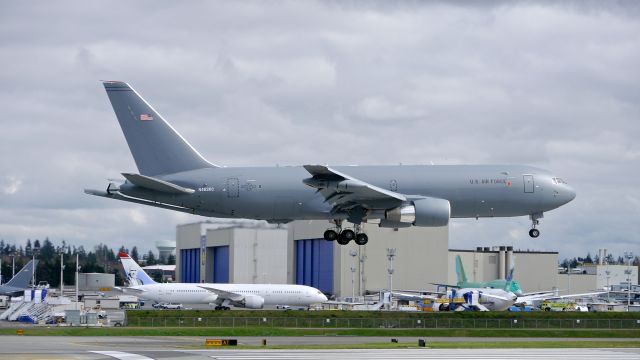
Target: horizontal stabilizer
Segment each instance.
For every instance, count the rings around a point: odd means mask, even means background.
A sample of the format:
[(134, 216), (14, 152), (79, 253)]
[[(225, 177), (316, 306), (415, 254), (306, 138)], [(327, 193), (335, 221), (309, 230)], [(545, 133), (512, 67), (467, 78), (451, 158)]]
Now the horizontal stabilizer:
[(161, 192), (177, 194), (190, 194), (196, 192), (193, 189), (185, 188), (175, 184), (148, 176), (138, 174), (126, 173), (121, 174), (130, 182), (138, 186), (157, 191)]

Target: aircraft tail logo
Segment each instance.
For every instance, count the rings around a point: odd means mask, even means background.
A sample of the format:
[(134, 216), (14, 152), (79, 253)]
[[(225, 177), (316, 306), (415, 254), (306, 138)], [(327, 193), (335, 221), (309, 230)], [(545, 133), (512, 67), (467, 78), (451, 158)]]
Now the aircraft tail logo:
[(154, 284), (156, 283), (129, 255), (121, 251), (118, 255), (123, 266), (125, 274), (129, 283), (129, 286), (144, 285)]

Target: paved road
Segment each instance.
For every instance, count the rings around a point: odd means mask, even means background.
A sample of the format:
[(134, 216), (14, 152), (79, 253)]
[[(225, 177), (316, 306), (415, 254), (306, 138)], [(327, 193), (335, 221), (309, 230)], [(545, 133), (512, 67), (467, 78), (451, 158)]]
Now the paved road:
[[(0, 357), (4, 359), (123, 359), (132, 360), (155, 359), (178, 359), (182, 360), (203, 359), (332, 359), (345, 356), (351, 359), (432, 359), (436, 358), (459, 359), (489, 358), (496, 359), (518, 359), (539, 358), (568, 360), (573, 359), (640, 359), (640, 349), (464, 349), (419, 349), (357, 350), (231, 350), (225, 349), (193, 350), (204, 343), (204, 337), (74, 337), (52, 336), (33, 337), (25, 336), (0, 336)], [(293, 345), (314, 344), (336, 344), (389, 342), (391, 338), (381, 337), (308, 337), (266, 337), (269, 344), (289, 344)], [(483, 341), (483, 338), (428, 338), (427, 341)], [(238, 337), (240, 344), (257, 345), (261, 343), (262, 337)], [(547, 339), (534, 339), (490, 338), (489, 341), (538, 341)], [(399, 337), (400, 342), (417, 342), (417, 338)], [(605, 339), (606, 342), (619, 340)]]

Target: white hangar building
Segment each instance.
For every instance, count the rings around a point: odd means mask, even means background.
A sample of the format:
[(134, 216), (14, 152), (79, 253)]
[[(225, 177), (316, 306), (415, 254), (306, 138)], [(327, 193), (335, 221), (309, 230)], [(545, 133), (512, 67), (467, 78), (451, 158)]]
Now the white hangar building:
[(342, 297), (373, 292), (389, 288), (389, 249), (393, 249), (393, 288), (407, 290), (436, 290), (430, 283), (456, 283), (455, 256), (461, 255), (469, 281), (488, 281), (504, 276), (507, 256), (517, 258), (515, 276), (525, 291), (547, 290), (556, 286), (557, 272), (557, 253), (531, 252), (482, 248), (474, 250), (448, 250), (449, 228), (445, 227), (430, 228), (422, 227), (405, 228), (398, 230), (378, 227), (374, 225), (363, 225), (370, 239), (367, 245), (357, 246), (353, 242), (345, 246), (322, 239), (322, 234), (330, 224), (326, 221), (295, 221), (283, 226), (270, 225), (263, 221), (214, 219), (209, 221), (186, 224), (177, 226), (176, 249), (176, 276), (178, 281), (187, 282), (280, 283), (303, 284), (315, 287), (327, 294)]

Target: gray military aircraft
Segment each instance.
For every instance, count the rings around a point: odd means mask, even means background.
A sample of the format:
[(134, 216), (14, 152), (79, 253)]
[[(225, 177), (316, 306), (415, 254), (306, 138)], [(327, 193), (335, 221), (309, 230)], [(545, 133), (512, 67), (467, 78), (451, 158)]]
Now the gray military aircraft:
[[(382, 227), (397, 228), (416, 226), (433, 227), (446, 226), (451, 218), (467, 218), (529, 216), (532, 222), (530, 237), (538, 237), (540, 232), (536, 227), (544, 213), (570, 202), (575, 196), (574, 190), (563, 180), (542, 169), (517, 165), (340, 166), (310, 165), (283, 167), (221, 167), (207, 161), (126, 82), (104, 81), (104, 86), (140, 173), (122, 173), (126, 180), (121, 184), (109, 183), (106, 190), (84, 190), (88, 194), (210, 217), (259, 219), (274, 223), (285, 223), (295, 220), (327, 219), (334, 225), (324, 232), (324, 238), (346, 246), (353, 239), (357, 245), (367, 244), (368, 238), (361, 228), (361, 223), (375, 223)], [(341, 227), (345, 220), (353, 224), (353, 229)]]
[(13, 296), (21, 296), (26, 289), (29, 288), (29, 285), (32, 280), (33, 276), (34, 267), (37, 266), (38, 260), (30, 260), (11, 280), (4, 284), (0, 286), (0, 295)]

